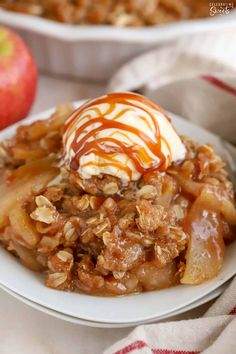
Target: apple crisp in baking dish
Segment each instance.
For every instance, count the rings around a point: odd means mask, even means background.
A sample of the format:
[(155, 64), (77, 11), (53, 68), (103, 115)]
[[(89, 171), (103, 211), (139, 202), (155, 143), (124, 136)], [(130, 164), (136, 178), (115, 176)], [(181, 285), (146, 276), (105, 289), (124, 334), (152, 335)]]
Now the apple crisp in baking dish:
[(74, 24), (107, 24), (117, 26), (146, 26), (162, 24), (182, 20), (205, 17), (209, 16), (209, 1), (207, 0), (117, 0), (98, 0), (94, 1), (90, 0), (0, 0), (0, 6), (8, 10), (25, 13), (30, 15), (39, 16), (60, 22)]

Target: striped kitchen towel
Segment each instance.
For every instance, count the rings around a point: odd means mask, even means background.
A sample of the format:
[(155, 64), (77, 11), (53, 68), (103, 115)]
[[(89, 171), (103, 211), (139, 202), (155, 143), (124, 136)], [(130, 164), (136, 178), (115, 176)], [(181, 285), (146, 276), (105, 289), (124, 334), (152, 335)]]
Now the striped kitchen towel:
[(172, 322), (158, 323), (151, 325), (140, 326), (135, 329), (125, 338), (106, 350), (104, 354), (196, 354), (200, 353), (205, 354), (236, 354), (236, 277), (223, 294), (210, 308), (202, 318)]

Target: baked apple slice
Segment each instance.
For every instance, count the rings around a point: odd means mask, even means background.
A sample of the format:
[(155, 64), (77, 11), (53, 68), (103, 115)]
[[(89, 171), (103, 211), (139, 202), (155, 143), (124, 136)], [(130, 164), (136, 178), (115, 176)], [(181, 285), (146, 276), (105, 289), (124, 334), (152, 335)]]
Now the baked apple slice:
[(59, 172), (58, 168), (53, 166), (55, 161), (51, 158), (45, 158), (25, 164), (14, 171), (6, 181), (0, 185), (0, 229), (8, 224), (8, 218), (9, 212), (17, 203), (21, 203), (25, 200), (31, 195), (36, 194), (46, 187), (48, 183), (52, 180), (57, 176)]
[(190, 237), (186, 256), (186, 266), (184, 274), (181, 280), (181, 283), (186, 284), (200, 284), (216, 276), (219, 272), (222, 266), (224, 255), (224, 251), (225, 247), (223, 239), (223, 232), (221, 216), (221, 203), (215, 195), (211, 191), (206, 188), (201, 193), (192, 206), (186, 219), (184, 227), (185, 231)]
[(36, 250), (31, 250), (24, 247), (17, 242), (14, 242), (13, 240), (13, 245), (22, 264), (28, 268), (34, 271), (39, 271), (39, 272), (44, 270), (44, 268), (37, 260), (37, 254)]
[(19, 203), (18, 203), (10, 210), (9, 215), (10, 222), (14, 235), (15, 240), (20, 244), (25, 247), (31, 249), (35, 248), (41, 238), (34, 225), (31, 218), (29, 216)]
[(178, 284), (179, 282), (175, 261), (170, 261), (166, 266), (162, 268), (158, 268), (155, 262), (146, 262), (140, 265), (134, 272), (137, 278), (145, 291), (157, 290), (170, 287)]

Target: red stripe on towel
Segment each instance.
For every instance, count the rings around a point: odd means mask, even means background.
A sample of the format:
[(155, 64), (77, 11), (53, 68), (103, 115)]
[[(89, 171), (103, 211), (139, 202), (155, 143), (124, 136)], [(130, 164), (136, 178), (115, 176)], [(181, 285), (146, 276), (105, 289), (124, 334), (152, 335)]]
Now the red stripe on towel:
[[(126, 354), (130, 353), (135, 350), (144, 348), (145, 347), (150, 347), (143, 341), (137, 341), (125, 347), (114, 353), (115, 354)], [(200, 352), (192, 351), (176, 350), (160, 349), (150, 349), (153, 354), (197, 354)]]
[(172, 350), (156, 349), (152, 349), (153, 354), (197, 354), (200, 352), (192, 351), (180, 351)]
[(229, 85), (230, 84), (225, 83), (219, 79), (213, 76), (209, 75), (202, 75), (201, 78), (207, 81), (213, 85), (227, 92), (236, 96), (236, 88)]
[(236, 314), (236, 307), (234, 307), (230, 312), (231, 316), (232, 315)]
[(140, 349), (147, 346), (147, 344), (145, 342), (141, 341), (137, 341), (125, 347), (114, 353), (115, 354), (126, 354), (131, 352), (136, 349)]

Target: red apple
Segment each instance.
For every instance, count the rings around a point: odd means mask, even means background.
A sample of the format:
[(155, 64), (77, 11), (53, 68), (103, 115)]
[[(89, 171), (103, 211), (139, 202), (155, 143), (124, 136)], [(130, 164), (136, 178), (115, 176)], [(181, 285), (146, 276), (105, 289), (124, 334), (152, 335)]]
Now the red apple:
[(32, 105), (35, 96), (37, 83), (37, 69), (36, 64), (28, 47), (18, 35), (4, 27), (0, 27), (0, 130), (17, 121), (26, 117)]

